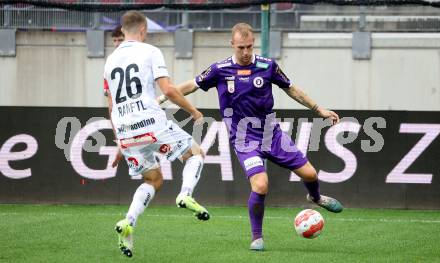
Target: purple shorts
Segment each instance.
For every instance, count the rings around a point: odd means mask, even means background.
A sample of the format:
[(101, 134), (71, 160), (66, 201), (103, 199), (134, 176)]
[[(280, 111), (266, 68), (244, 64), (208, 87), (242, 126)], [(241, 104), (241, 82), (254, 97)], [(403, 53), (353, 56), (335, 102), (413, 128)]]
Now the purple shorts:
[(298, 169), (306, 164), (308, 160), (303, 153), (299, 151), (290, 137), (290, 136), (279, 130), (274, 132), (270, 149), (262, 149), (261, 145), (256, 149), (249, 152), (242, 152), (235, 150), (238, 159), (248, 178), (258, 173), (266, 172), (264, 161), (267, 159), (280, 166), (287, 169), (292, 170)]

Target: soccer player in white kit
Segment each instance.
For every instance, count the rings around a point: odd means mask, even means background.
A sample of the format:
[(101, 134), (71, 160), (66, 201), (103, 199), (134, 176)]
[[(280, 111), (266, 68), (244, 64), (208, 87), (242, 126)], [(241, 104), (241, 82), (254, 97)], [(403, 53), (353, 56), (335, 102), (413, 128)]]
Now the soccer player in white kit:
[(200, 148), (193, 140), (191, 136), (174, 123), (168, 120), (165, 113), (156, 102), (155, 89), (155, 82), (159, 86), (165, 96), (190, 114), (194, 120), (200, 120), (204, 116), (178, 92), (170, 81), (162, 53), (157, 47), (144, 43), (147, 33), (146, 17), (142, 13), (135, 11), (127, 11), (122, 18), (122, 30), (125, 36), (125, 40), (107, 59), (104, 71), (104, 78), (108, 85), (110, 91), (108, 96), (109, 110), (114, 131), (120, 150), (113, 164), (115, 166), (124, 156), (129, 166), (129, 174), (133, 176), (142, 174), (144, 181), (137, 189), (125, 218), (117, 223), (115, 228), (119, 238), (119, 247), (124, 255), (131, 257), (133, 248), (132, 235), (138, 216), (143, 213), (145, 209), (163, 183), (163, 178), (156, 155), (161, 155), (172, 161), (177, 158), (181, 158), (186, 161), (183, 171), (183, 180), (180, 194), (176, 198), (177, 207), (187, 208), (195, 213), (196, 217), (201, 220), (209, 220), (209, 212), (192, 198), (193, 191), (199, 179), (203, 165), (204, 154)]

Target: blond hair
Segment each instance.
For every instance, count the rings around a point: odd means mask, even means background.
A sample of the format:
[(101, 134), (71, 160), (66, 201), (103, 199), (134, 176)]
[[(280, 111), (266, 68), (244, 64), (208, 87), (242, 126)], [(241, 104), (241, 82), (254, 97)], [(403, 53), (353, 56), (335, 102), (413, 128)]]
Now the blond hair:
[(249, 24), (245, 23), (239, 23), (233, 26), (231, 31), (232, 35), (232, 40), (237, 32), (238, 33), (239, 33), (241, 37), (245, 38), (252, 34), (253, 34), (253, 30), (251, 26)]
[(124, 32), (131, 33), (136, 33), (142, 25), (146, 25), (144, 26), (147, 27), (147, 21), (145, 15), (138, 11), (128, 11), (122, 16), (121, 21), (122, 29)]

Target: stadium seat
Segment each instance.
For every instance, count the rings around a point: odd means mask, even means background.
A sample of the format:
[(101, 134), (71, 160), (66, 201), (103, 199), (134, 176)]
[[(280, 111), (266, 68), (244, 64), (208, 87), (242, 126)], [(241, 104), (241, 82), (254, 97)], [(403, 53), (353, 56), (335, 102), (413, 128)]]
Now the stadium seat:
[(189, 0), (188, 3), (193, 4), (203, 4), (207, 3), (207, 0)]
[(292, 3), (277, 3), (275, 7), (276, 10), (281, 11), (285, 11), (290, 10), (294, 8), (294, 4)]
[(121, 3), (121, 0), (101, 0), (102, 3)]
[(20, 3), (16, 3), (18, 4), (14, 4), (14, 8), (31, 8), (34, 6), (30, 4)]
[(140, 4), (164, 4), (164, 0), (136, 0), (133, 2)]
[[(172, 1), (172, 3), (179, 4), (203, 4), (211, 2), (208, 0), (175, 0), (177, 1)], [(168, 2), (170, 2), (169, 0)]]
[(65, 4), (74, 4), (79, 2), (79, 0), (63, 0), (65, 1), (58, 0), (60, 1), (55, 1), (53, 2), (57, 2)]

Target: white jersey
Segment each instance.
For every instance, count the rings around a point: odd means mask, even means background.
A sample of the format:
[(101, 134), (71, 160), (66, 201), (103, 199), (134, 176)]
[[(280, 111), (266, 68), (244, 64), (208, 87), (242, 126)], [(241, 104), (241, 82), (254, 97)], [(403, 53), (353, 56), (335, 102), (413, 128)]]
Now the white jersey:
[(107, 59), (104, 71), (104, 78), (108, 85), (113, 104), (111, 115), (112, 120), (116, 133), (118, 139), (130, 138), (135, 136), (162, 129), (166, 126), (167, 119), (165, 113), (156, 101), (155, 90), (155, 79), (162, 77), (169, 77), (162, 53), (157, 47), (144, 43), (136, 41), (124, 41)]

